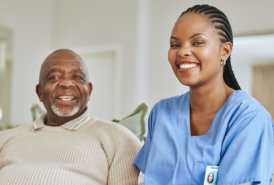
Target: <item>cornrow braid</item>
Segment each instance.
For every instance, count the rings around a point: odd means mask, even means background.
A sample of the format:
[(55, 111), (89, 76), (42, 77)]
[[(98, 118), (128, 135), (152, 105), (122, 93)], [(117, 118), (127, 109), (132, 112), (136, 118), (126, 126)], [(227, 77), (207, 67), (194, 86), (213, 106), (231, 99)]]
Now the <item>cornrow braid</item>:
[[(233, 45), (233, 36), (232, 29), (227, 17), (226, 16), (223, 12), (215, 7), (205, 4), (203, 5), (196, 5), (192, 7), (189, 8), (180, 15), (180, 17), (187, 13), (193, 12), (194, 13), (202, 14), (208, 17), (211, 22), (214, 26), (219, 32), (218, 33), (220, 37), (220, 41), (223, 43), (227, 42), (231, 42)], [(225, 64), (224, 69), (223, 77), (226, 84), (230, 87), (236, 90), (237, 90), (241, 89), (237, 81), (232, 69), (231, 62), (231, 58), (230, 55)]]

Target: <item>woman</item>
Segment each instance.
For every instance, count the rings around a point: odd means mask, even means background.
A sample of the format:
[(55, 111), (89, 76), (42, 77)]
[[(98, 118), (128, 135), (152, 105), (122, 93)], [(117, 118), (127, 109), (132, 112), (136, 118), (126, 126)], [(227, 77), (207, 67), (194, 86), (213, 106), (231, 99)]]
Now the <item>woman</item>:
[(210, 173), (207, 178), (207, 182), (210, 184), (214, 182), (214, 173)]
[(205, 178), (205, 172), (209, 166), (216, 166), (218, 170), (218, 184), (225, 185), (253, 184), (270, 185), (273, 168), (273, 123), (272, 118), (259, 102), (240, 89), (232, 71), (230, 59), (233, 44), (232, 31), (228, 20), (224, 13), (216, 8), (208, 5), (196, 5), (183, 12), (174, 26), (170, 39), (170, 47), (168, 58), (175, 75), (182, 84), (189, 86), (190, 91), (182, 95), (162, 100), (153, 107), (149, 119), (147, 140), (136, 158), (134, 162), (144, 175), (144, 184), (149, 185), (192, 185), (202, 185)]

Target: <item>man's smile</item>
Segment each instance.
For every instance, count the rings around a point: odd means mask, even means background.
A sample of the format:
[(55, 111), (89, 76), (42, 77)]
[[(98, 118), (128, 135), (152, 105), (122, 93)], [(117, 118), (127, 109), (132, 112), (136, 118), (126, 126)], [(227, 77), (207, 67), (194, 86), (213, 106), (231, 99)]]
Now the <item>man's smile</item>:
[(59, 100), (66, 101), (70, 101), (76, 99), (77, 99), (77, 97), (71, 96), (58, 96), (57, 99)]

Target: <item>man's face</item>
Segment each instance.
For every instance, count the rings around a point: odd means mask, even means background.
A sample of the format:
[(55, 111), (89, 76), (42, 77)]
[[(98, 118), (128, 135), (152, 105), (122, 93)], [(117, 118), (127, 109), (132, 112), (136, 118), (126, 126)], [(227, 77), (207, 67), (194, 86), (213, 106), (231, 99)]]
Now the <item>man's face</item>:
[(83, 113), (86, 109), (86, 106), (89, 99), (92, 88), (92, 84), (88, 82), (88, 77), (87, 70), (85, 66), (79, 57), (74, 53), (70, 51), (65, 50), (53, 54), (48, 57), (44, 63), (41, 70), (40, 75), (40, 81), (36, 88), (37, 88), (37, 93), (41, 102), (43, 103), (47, 111), (47, 124), (60, 125), (77, 117)]

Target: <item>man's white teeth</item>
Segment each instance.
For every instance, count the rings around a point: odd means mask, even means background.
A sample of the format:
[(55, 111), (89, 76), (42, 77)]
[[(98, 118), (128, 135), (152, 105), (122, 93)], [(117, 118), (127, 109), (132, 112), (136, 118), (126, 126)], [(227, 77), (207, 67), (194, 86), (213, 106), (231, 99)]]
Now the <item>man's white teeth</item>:
[(61, 99), (63, 101), (70, 101), (75, 97), (71, 96), (59, 96), (58, 99)]
[(189, 68), (193, 68), (197, 66), (197, 64), (182, 64), (181, 63), (180, 68), (185, 69)]

